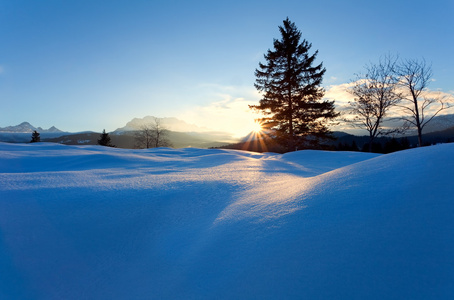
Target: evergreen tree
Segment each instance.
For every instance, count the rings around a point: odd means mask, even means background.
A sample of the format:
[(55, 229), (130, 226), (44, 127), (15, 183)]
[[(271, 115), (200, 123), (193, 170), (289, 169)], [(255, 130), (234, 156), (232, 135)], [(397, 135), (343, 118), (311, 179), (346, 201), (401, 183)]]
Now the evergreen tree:
[(115, 147), (115, 146), (111, 144), (111, 139), (108, 133), (106, 133), (105, 129), (103, 129), (103, 133), (100, 135), (100, 139), (98, 139), (98, 144), (102, 146)]
[(287, 151), (293, 151), (298, 147), (310, 142), (316, 144), (323, 138), (331, 138), (331, 132), (327, 129), (326, 121), (334, 118), (339, 115), (334, 111), (334, 101), (321, 101), (324, 94), (324, 89), (320, 87), (325, 70), (321, 64), (313, 66), (318, 50), (310, 56), (309, 51), (312, 45), (304, 39), (301, 42), (301, 33), (294, 24), (287, 18), (279, 28), (282, 38), (274, 41), (274, 50), (269, 50), (264, 56), (266, 63), (260, 63), (255, 72), (256, 80), (255, 87), (264, 95), (258, 105), (251, 105), (250, 108), (260, 111), (267, 117), (262, 119), (264, 126), (270, 128), (279, 142), (287, 147)]
[(40, 134), (35, 130), (32, 134), (31, 140), (30, 143), (40, 142)]

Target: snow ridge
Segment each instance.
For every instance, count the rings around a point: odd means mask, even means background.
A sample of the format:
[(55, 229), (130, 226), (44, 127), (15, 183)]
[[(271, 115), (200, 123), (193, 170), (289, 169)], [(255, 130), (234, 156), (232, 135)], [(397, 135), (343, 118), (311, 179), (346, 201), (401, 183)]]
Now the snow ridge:
[(450, 299), (454, 297), (454, 218), (452, 171), (454, 164), (454, 144), (441, 145), (381, 155), (352, 152), (302, 151), (282, 155), (270, 153), (263, 154), (231, 150), (186, 148), (182, 149), (163, 148), (143, 150), (116, 149), (97, 146), (70, 146), (42, 143), (20, 145), (0, 143), (0, 293), (1, 299), (149, 299), (366, 299)]

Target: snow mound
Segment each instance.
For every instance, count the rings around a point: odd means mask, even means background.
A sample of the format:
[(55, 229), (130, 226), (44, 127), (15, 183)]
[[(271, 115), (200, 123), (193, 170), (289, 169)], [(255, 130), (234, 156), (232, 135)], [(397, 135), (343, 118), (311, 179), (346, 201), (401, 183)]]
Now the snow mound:
[(41, 143), (26, 145), (0, 143), (0, 299), (7, 299), (366, 299), (454, 299), (454, 212), (452, 174), (454, 167), (454, 143), (383, 155), (349, 152), (302, 151), (282, 155), (270, 153), (262, 154), (231, 150), (171, 149), (126, 150), (92, 146), (69, 146)]

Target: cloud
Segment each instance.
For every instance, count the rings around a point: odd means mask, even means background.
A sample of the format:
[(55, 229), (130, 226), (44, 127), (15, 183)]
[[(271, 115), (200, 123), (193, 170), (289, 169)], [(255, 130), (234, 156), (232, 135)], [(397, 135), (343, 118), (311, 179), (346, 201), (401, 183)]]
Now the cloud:
[[(336, 107), (339, 111), (343, 111), (347, 110), (349, 105), (348, 102), (354, 100), (354, 97), (348, 91), (348, 89), (355, 85), (356, 82), (352, 82), (350, 83), (345, 83), (337, 85), (331, 85), (325, 88), (325, 94), (324, 99), (329, 100), (334, 100)], [(438, 99), (442, 99), (447, 102), (454, 103), (454, 91), (445, 92), (437, 90), (432, 90), (428, 89), (423, 92), (421, 99), (426, 98)], [(426, 112), (430, 113), (436, 110), (436, 106), (435, 104)], [(405, 94), (407, 91), (401, 87), (400, 91)], [(404, 104), (405, 100), (401, 103)]]
[[(248, 105), (257, 105), (261, 97), (259, 93), (253, 87), (229, 86), (225, 86), (213, 84), (205, 84), (198, 87), (204, 89), (213, 101), (204, 105), (200, 105), (189, 109), (180, 113), (177, 117), (189, 123), (208, 128), (214, 131), (218, 131), (229, 132), (237, 138), (242, 137), (251, 132), (254, 127), (254, 120), (262, 116), (248, 108)], [(354, 100), (352, 95), (347, 90), (355, 84), (355, 82), (335, 85), (330, 85), (325, 88), (324, 100), (335, 100), (336, 111), (343, 112), (345, 115), (349, 109), (348, 102)], [(454, 103), (454, 94), (445, 92), (426, 90), (425, 97), (443, 97)], [(344, 124), (340, 124), (331, 129), (338, 130), (352, 130), (351, 126)], [(390, 112), (388, 116), (393, 117), (402, 116), (402, 111), (396, 108), (394, 112)], [(433, 113), (438, 106), (435, 104), (427, 109), (427, 115)], [(451, 109), (442, 112), (445, 113), (452, 113)]]
[[(331, 85), (325, 88), (326, 92), (324, 98), (326, 100), (334, 100), (337, 111), (342, 113), (342, 118), (350, 118), (349, 111), (349, 106), (348, 102), (354, 100), (354, 98), (348, 91), (348, 89), (355, 85), (356, 81), (351, 83), (345, 83), (337, 85)], [(424, 99), (435, 99), (435, 102), (424, 109), (424, 113), (426, 119), (436, 113), (442, 105), (437, 101), (441, 100), (452, 107), (439, 112), (439, 115), (450, 114), (454, 113), (454, 92), (452, 91), (446, 92), (435, 90), (426, 89), (422, 94), (419, 101), (419, 107), (423, 104)], [(394, 118), (394, 122), (389, 124), (391, 126), (398, 126), (400, 121), (396, 121), (410, 112), (402, 107), (395, 107), (386, 113), (389, 120)], [(332, 128), (333, 130), (337, 130), (357, 133), (352, 126), (341, 121), (338, 125)], [(413, 104), (409, 101), (401, 100), (400, 105), (412, 108)], [(401, 93), (408, 94), (406, 89), (400, 88)]]
[[(248, 105), (257, 105), (261, 97), (255, 88), (251, 87), (225, 86), (214, 84), (202, 84), (197, 87), (203, 90), (210, 95), (211, 99), (217, 99), (205, 105), (194, 107), (178, 115), (178, 118), (202, 127), (206, 127), (216, 131), (223, 131), (230, 132), (236, 137), (242, 137), (248, 134), (254, 128), (254, 120), (262, 116), (248, 108)], [(326, 87), (325, 100), (335, 100), (336, 109), (339, 111), (344, 111), (348, 109), (348, 102), (354, 99), (346, 90), (355, 83), (343, 83), (345, 84), (331, 85)]]
[[(418, 100), (420, 107), (425, 99), (430, 100), (434, 100), (434, 103), (424, 109), (424, 114), (426, 118), (431, 116), (437, 112), (440, 109), (441, 105), (440, 103), (441, 101), (453, 107), (454, 103), (454, 94), (450, 92), (436, 91), (428, 89), (423, 92), (420, 100)], [(439, 113), (440, 115), (449, 114), (453, 113), (453, 108), (443, 110)], [(402, 101), (402, 104), (408, 105), (406, 104), (412, 105), (411, 101)]]
[(335, 85), (331, 85), (325, 88), (325, 92), (324, 99), (332, 101), (333, 100), (335, 101), (335, 105), (338, 111), (343, 111), (347, 110), (348, 106), (348, 102), (353, 100), (353, 96), (348, 92), (348, 89), (354, 85), (354, 83), (342, 83), (344, 84)]
[[(254, 127), (254, 120), (261, 116), (252, 110), (247, 105), (257, 105), (260, 97), (256, 90), (252, 88), (214, 85), (207, 85), (205, 86), (213, 90), (212, 99), (220, 99), (207, 104), (194, 107), (179, 114), (178, 117), (186, 122), (196, 124), (201, 127), (209, 128), (214, 131), (222, 131), (231, 133), (236, 138), (245, 137)], [(244, 95), (242, 98), (238, 95)]]

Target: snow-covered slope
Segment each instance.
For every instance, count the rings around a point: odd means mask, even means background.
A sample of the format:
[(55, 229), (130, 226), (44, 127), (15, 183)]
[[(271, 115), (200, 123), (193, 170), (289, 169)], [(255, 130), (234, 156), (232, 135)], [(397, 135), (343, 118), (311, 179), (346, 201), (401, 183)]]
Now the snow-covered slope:
[(454, 143), (382, 155), (348, 152), (303, 151), (281, 155), (222, 150), (182, 149), (127, 150), (87, 146), (75, 147), (43, 143), (20, 145), (0, 144), (0, 299), (454, 299), (454, 189), (452, 182), (454, 163)]

